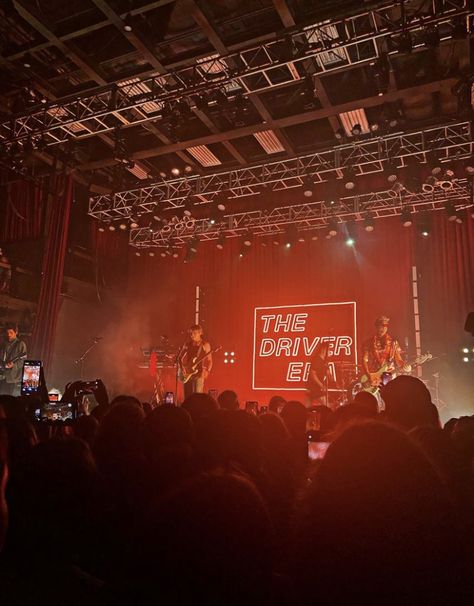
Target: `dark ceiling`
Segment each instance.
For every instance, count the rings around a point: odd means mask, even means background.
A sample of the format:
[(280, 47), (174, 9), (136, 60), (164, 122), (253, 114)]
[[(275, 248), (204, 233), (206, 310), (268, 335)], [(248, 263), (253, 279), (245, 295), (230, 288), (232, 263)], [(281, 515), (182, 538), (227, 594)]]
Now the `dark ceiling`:
[[(177, 95), (157, 113), (131, 125), (123, 118), (107, 131), (82, 138), (71, 129), (68, 142), (54, 146), (40, 129), (32, 132), (29, 143), (2, 150), (1, 160), (9, 179), (16, 170), (41, 175), (56, 162), (69, 162), (77, 179), (97, 190), (126, 187), (176, 168), (202, 172), (239, 167), (280, 157), (293, 157), (306, 152), (335, 145), (341, 135), (346, 139), (352, 138), (351, 123), (367, 123), (369, 136), (388, 129), (410, 130), (455, 119), (467, 110), (456, 84), (471, 81), (472, 20), (465, 0), (407, 0), (403, 2), (304, 0), (161, 0), (155, 2), (118, 0), (17, 0), (0, 2), (1, 53), (0, 142), (4, 147), (9, 140), (8, 127), (12, 117), (24, 115), (42, 106), (46, 111), (67, 96), (88, 95), (94, 89), (196, 65), (196, 61), (215, 56), (222, 58), (224, 67), (240, 74), (238, 61), (228, 55), (272, 42), (279, 58), (267, 81), (258, 72), (240, 80), (241, 89), (224, 86), (183, 105)], [(319, 43), (303, 32), (305, 27), (323, 23), (338, 49), (302, 61), (297, 44), (304, 46), (303, 52)], [(366, 42), (351, 47), (351, 38), (366, 33)], [(408, 41), (399, 28), (415, 26)], [(384, 30), (386, 35), (378, 37), (377, 30)], [(123, 161), (116, 160), (118, 147)], [(285, 65), (280, 58), (287, 52)]]

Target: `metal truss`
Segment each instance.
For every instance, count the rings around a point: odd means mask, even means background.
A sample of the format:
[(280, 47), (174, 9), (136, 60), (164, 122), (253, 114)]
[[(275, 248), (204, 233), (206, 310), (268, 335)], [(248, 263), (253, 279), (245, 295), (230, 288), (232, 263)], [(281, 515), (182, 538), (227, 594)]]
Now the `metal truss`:
[(405, 3), (407, 10), (412, 3), (419, 8), (427, 8), (427, 12), (415, 11), (415, 15), (403, 25), (399, 18), (399, 3), (392, 0), (370, 11), (366, 10), (342, 20), (327, 21), (297, 30), (282, 37), (223, 56), (218, 55), (195, 61), (193, 65), (149, 77), (133, 79), (98, 89), (92, 92), (64, 99), (51, 105), (34, 108), (25, 115), (15, 116), (0, 125), (0, 138), (7, 147), (16, 142), (39, 138), (47, 145), (55, 145), (72, 139), (79, 140), (111, 131), (118, 126), (125, 128), (161, 118), (169, 103), (185, 100), (192, 108), (196, 103), (196, 97), (224, 87), (229, 95), (261, 92), (299, 80), (306, 75), (315, 74), (320, 75), (356, 65), (373, 62), (384, 52), (397, 52), (393, 40), (399, 34), (409, 32), (415, 48), (424, 46), (423, 34), (427, 26), (439, 26), (441, 40), (451, 38), (453, 19), (465, 19), (467, 25), (473, 12), (468, 12), (468, 0), (431, 0)]
[(471, 156), (474, 151), (471, 122), (459, 122), (408, 133), (400, 133), (362, 140), (303, 156), (252, 166), (230, 171), (160, 182), (108, 195), (90, 197), (88, 214), (98, 220), (105, 221), (124, 220), (154, 211), (159, 213), (166, 210), (181, 209), (190, 200), (194, 203), (205, 204), (224, 194), (230, 198), (260, 195), (263, 190), (278, 192), (301, 186), (305, 177), (309, 174), (315, 183), (320, 183), (342, 175), (346, 168), (361, 176), (384, 171), (384, 163), (395, 160), (400, 167), (406, 166), (413, 159), (420, 163), (426, 162), (431, 153), (440, 162), (452, 161)]
[(341, 223), (362, 221), (368, 216), (374, 219), (400, 215), (403, 209), (416, 213), (443, 210), (447, 203), (451, 203), (458, 211), (468, 208), (474, 208), (472, 189), (472, 184), (463, 179), (453, 183), (452, 189), (446, 191), (438, 188), (431, 193), (403, 191), (396, 195), (392, 190), (387, 190), (342, 198), (332, 205), (322, 200), (309, 203), (290, 205), (270, 210), (256, 210), (227, 215), (220, 221), (212, 223), (207, 219), (197, 219), (185, 218), (179, 221), (176, 217), (163, 228), (156, 230), (146, 227), (131, 230), (129, 241), (130, 245), (138, 249), (145, 248), (173, 248), (194, 240), (207, 241), (215, 240), (223, 236), (227, 238), (251, 233), (255, 236), (274, 236), (285, 231), (290, 225), (294, 225), (298, 232), (312, 230), (316, 236), (319, 230), (327, 229), (330, 221)]

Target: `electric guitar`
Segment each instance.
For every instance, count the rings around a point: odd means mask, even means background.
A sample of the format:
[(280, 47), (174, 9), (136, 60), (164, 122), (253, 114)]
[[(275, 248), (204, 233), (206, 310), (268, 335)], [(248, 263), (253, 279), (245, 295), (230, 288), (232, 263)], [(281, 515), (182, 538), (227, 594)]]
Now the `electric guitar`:
[(178, 376), (181, 382), (184, 384), (186, 383), (199, 372), (199, 366), (202, 361), (210, 355), (222, 349), (222, 346), (219, 346), (199, 356), (194, 357), (185, 367), (180, 361), (179, 363), (179, 372)]
[[(379, 388), (383, 374), (388, 372), (388, 369), (393, 365), (393, 361), (390, 359), (382, 365), (379, 369), (371, 374), (372, 378), (366, 374), (360, 377), (360, 383), (363, 390), (368, 391), (375, 394)], [(419, 356), (409, 365), (412, 367), (419, 366), (432, 359), (433, 357), (431, 353), (427, 353)], [(406, 374), (403, 370), (397, 370), (397, 375)]]
[(0, 364), (0, 380), (6, 379), (5, 378), (5, 371), (10, 369), (7, 368), (7, 364), (13, 363), (13, 364), (17, 362), (17, 361), (24, 360), (27, 358), (27, 354), (23, 353), (7, 361), (1, 361)]

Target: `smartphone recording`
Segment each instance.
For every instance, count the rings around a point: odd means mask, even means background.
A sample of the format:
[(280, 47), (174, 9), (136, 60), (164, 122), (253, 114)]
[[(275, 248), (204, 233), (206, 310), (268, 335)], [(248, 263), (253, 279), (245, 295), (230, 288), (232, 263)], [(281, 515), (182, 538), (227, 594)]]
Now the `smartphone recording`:
[(75, 403), (53, 402), (49, 402), (42, 405), (40, 409), (36, 411), (37, 420), (47, 423), (71, 423), (76, 419), (77, 413), (77, 407)]

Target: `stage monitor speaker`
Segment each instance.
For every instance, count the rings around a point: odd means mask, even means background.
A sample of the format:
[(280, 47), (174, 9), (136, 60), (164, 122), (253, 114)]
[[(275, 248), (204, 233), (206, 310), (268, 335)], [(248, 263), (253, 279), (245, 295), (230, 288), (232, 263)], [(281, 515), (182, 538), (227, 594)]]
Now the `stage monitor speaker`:
[(470, 332), (473, 337), (474, 335), (474, 312), (470, 312), (467, 317), (466, 320), (464, 328), (466, 332)]

